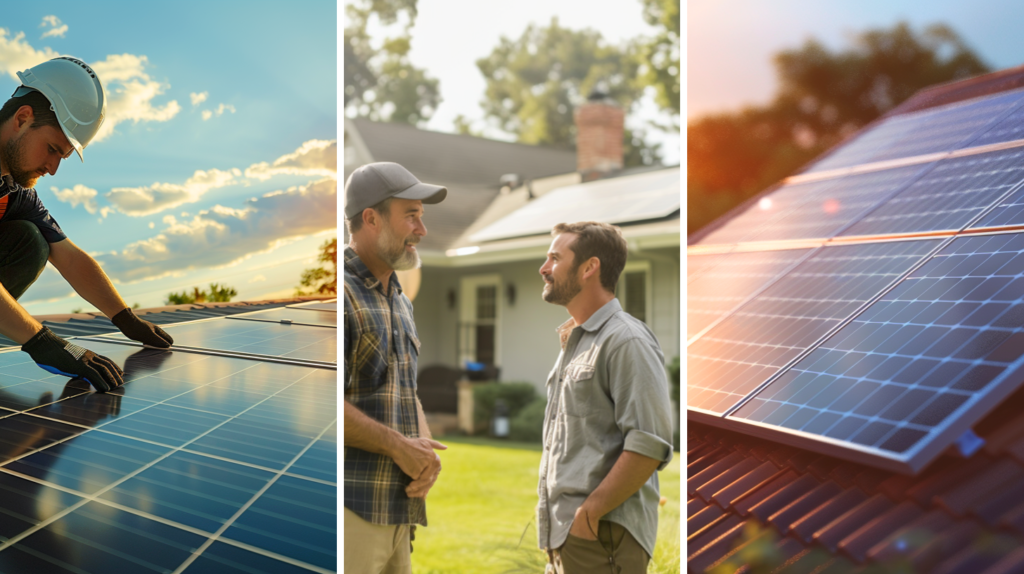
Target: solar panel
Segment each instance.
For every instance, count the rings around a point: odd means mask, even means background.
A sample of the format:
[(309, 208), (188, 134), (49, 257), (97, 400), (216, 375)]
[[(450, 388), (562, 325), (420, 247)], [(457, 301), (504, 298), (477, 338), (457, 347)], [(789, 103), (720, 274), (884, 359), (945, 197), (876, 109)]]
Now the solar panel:
[(127, 384), (110, 394), (87, 393), (82, 383), (41, 371), (26, 354), (13, 350), (0, 352), (0, 392), (15, 397), (0, 414), (0, 541), (0, 572), (117, 572), (121, 571), (254, 572), (332, 572), (336, 570), (336, 413), (337, 387), (335, 370), (153, 349), (83, 338), (78, 343), (123, 365)]
[[(175, 340), (175, 348), (207, 350), (321, 362), (336, 362), (336, 356), (338, 339), (337, 330), (320, 327), (299, 325), (288, 325), (257, 321), (242, 321), (220, 318), (179, 325), (172, 325), (163, 327)], [(102, 337), (128, 341), (124, 335), (117, 333)]]
[(837, 184), (838, 180), (830, 180), (783, 184), (778, 188), (750, 205), (740, 213), (728, 220), (721, 226), (700, 239), (697, 243), (702, 245), (738, 243), (750, 239), (761, 229), (784, 216), (802, 203), (806, 202), (808, 197), (816, 197), (825, 193)]
[(834, 185), (815, 188), (813, 192), (805, 194), (804, 200), (788, 212), (767, 223), (750, 237), (748, 241), (765, 241), (810, 238), (829, 238), (862, 216), (868, 210), (907, 186), (929, 168), (930, 163), (890, 169), (848, 176), (835, 180)]
[(486, 241), (548, 233), (556, 224), (565, 222), (565, 213), (572, 213), (575, 221), (596, 221), (615, 224), (662, 218), (680, 210), (680, 173), (678, 169), (666, 169), (631, 176), (629, 193), (623, 193), (621, 182), (614, 179), (601, 180), (559, 188), (533, 200), (523, 207), (472, 235), (471, 241)]
[(806, 172), (815, 172), (867, 163), (890, 160), (959, 149), (968, 145), (978, 145), (977, 137), (1000, 121), (1003, 115), (1021, 104), (1024, 91), (1003, 93), (945, 106), (887, 118), (810, 167)]
[(247, 320), (275, 322), (288, 324), (336, 327), (337, 323), (337, 312), (317, 309), (300, 309), (278, 308), (241, 315), (226, 317), (233, 320)]
[(1007, 234), (958, 238), (731, 415), (736, 418), (828, 438), (832, 445), (863, 452), (916, 470), (973, 424), (977, 415), (994, 406), (1020, 384), (1019, 370), (1024, 352), (1024, 234)]
[(293, 309), (297, 309), (320, 310), (337, 312), (337, 301), (335, 298), (334, 300), (321, 302), (311, 302), (292, 305), (287, 305), (286, 308)]
[(830, 330), (906, 272), (940, 242), (936, 240), (848, 245), (822, 248), (754, 298), (736, 310), (688, 347), (688, 407), (711, 413), (722, 414), (772, 376)]
[(841, 234), (845, 236), (947, 231), (958, 230), (969, 224), (971, 220), (1024, 180), (1024, 148), (1012, 149), (949, 159), (937, 162), (934, 168), (897, 195), (854, 224)]
[(709, 255), (692, 255), (688, 257), (688, 267), (693, 265), (703, 267), (703, 272), (693, 278), (687, 289), (687, 337), (692, 337), (697, 334), (751, 296), (790, 266), (799, 261), (809, 253), (808, 248), (795, 250)]

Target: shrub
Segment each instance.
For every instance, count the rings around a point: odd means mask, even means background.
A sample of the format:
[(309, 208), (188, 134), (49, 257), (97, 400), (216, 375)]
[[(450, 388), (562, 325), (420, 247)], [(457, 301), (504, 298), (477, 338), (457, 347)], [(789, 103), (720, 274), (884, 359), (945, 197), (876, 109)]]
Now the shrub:
[(510, 422), (510, 432), (509, 436), (510, 440), (522, 442), (534, 442), (538, 443), (542, 441), (543, 433), (544, 418), (546, 406), (546, 399), (538, 397), (519, 412)]
[(502, 399), (509, 410), (509, 419), (513, 418), (527, 405), (536, 400), (537, 394), (534, 384), (526, 382), (518, 382), (500, 383), (494, 382), (475, 385), (473, 390), (474, 396), (474, 425), (477, 432), (489, 429), (494, 413), (494, 406), (497, 399)]

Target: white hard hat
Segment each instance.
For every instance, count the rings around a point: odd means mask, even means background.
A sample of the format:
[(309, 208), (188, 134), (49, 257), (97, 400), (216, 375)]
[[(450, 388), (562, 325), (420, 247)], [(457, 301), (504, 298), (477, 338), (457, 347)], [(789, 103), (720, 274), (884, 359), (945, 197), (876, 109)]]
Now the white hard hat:
[(63, 132), (84, 163), (82, 152), (99, 130), (105, 115), (105, 99), (102, 86), (95, 72), (84, 62), (75, 58), (62, 56), (17, 73), (23, 85), (17, 89), (12, 97), (19, 97), (33, 90), (40, 91), (49, 101)]

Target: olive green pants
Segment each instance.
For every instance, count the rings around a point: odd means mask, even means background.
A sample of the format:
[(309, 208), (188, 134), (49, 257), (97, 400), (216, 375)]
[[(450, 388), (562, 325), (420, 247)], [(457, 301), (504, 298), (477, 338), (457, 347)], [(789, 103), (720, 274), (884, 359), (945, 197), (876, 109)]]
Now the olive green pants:
[(602, 520), (599, 524), (598, 533), (598, 540), (590, 541), (569, 534), (563, 546), (550, 554), (556, 574), (646, 574), (649, 557), (644, 549), (624, 527), (616, 523)]
[(358, 574), (411, 574), (411, 566), (410, 529), (409, 525), (377, 525), (364, 520), (346, 507), (344, 511), (344, 572)]

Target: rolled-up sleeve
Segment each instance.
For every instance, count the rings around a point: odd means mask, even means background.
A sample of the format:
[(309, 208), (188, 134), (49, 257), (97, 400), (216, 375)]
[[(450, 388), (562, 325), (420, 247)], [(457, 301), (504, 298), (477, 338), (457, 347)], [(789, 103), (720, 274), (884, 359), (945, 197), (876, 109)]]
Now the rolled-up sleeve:
[(662, 461), (657, 470), (662, 470), (672, 459), (672, 418), (667, 377), (661, 358), (661, 353), (649, 343), (638, 338), (632, 338), (615, 347), (607, 361), (609, 386), (614, 405), (615, 419), (624, 436), (624, 450)]

